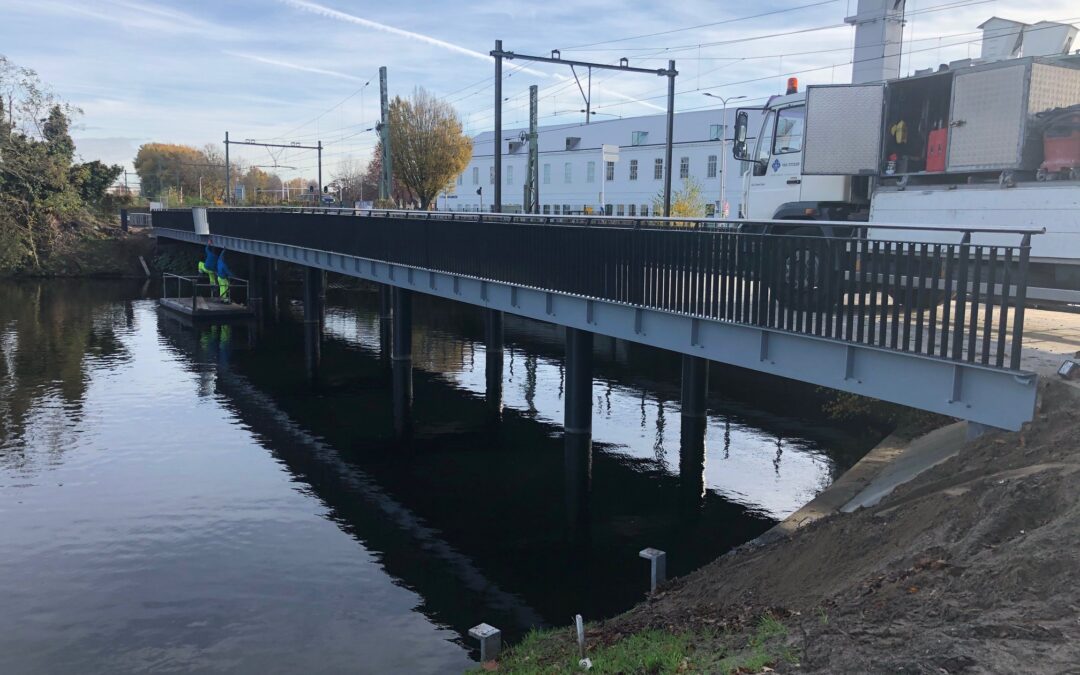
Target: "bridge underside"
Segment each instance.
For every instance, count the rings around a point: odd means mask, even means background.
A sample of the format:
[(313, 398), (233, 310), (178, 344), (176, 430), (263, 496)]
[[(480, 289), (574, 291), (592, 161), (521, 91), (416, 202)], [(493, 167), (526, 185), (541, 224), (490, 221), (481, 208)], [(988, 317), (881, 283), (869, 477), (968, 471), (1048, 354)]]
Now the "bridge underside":
[[(1032, 418), (1037, 391), (1035, 375), (837, 340), (722, 321), (453, 274), (298, 246), (214, 234), (215, 246), (333, 272), (630, 341), (942, 414), (997, 428), (1016, 430)], [(189, 231), (155, 227), (157, 236), (200, 244), (206, 239)]]

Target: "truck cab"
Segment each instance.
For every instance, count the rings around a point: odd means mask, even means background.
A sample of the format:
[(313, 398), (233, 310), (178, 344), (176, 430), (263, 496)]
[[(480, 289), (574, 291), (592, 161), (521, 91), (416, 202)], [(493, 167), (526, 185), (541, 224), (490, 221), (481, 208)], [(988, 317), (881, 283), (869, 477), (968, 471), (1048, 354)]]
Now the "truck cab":
[(865, 211), (868, 200), (853, 198), (852, 177), (831, 175), (803, 175), (803, 156), (806, 116), (806, 94), (794, 92), (786, 95), (773, 97), (762, 109), (752, 109), (761, 113), (761, 125), (756, 136), (751, 139), (749, 127), (750, 109), (739, 109), (736, 118), (734, 158), (752, 164), (744, 177), (742, 216), (749, 220), (858, 220), (857, 213)]

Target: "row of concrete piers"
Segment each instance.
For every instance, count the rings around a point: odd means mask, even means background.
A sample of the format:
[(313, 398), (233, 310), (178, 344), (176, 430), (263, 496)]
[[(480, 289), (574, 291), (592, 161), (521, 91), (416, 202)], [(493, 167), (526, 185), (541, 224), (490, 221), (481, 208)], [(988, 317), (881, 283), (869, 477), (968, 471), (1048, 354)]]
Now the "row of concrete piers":
[[(587, 505), (592, 479), (593, 336), (589, 331), (566, 327), (565, 332), (564, 467), (568, 517), (575, 520), (588, 519)], [(391, 364), (394, 429), (399, 439), (407, 441), (412, 435), (412, 291), (384, 284), (379, 286), (380, 349)], [(703, 471), (705, 447), (708, 359), (684, 355), (682, 359), (680, 479), (688, 483), (684, 492), (699, 501), (704, 491)], [(318, 373), (325, 304), (326, 272), (305, 266), (303, 292), (305, 363), (309, 374), (313, 379)], [(503, 396), (504, 332), (502, 311), (484, 309), (485, 376), (486, 382), (485, 399), (494, 418), (501, 416)], [(257, 311), (274, 309), (275, 266), (272, 261), (253, 255), (250, 260), (250, 302)], [(576, 531), (584, 529), (581, 522), (570, 522), (569, 526)]]

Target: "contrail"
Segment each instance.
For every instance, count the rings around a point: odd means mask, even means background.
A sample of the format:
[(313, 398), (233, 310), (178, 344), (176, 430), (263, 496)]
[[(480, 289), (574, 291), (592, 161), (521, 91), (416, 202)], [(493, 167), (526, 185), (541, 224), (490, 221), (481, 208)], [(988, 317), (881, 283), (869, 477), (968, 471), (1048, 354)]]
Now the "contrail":
[(359, 77), (336, 71), (298, 64), (294, 63), (241, 52), (228, 51), (224, 51), (225, 54), (257, 62), (295, 70), (325, 75), (358, 82), (365, 82), (364, 78)]
[[(427, 35), (394, 27), (344, 12), (307, 0), (280, 0), (285, 4), (294, 8), (328, 18), (342, 21), (411, 39), (477, 59), (490, 62), (494, 59), (489, 54), (471, 49)], [(638, 103), (642, 106), (662, 111), (667, 109), (647, 101), (639, 101), (633, 97), (604, 87), (603, 91), (619, 99)], [(566, 76), (548, 73), (525, 67), (518, 70), (535, 76), (549, 78), (564, 82), (570, 79)]]

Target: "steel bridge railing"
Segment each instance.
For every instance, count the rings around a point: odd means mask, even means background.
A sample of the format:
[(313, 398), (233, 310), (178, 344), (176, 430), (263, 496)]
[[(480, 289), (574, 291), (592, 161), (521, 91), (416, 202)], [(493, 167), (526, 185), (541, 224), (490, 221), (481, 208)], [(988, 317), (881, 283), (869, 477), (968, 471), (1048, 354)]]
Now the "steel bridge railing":
[[(357, 256), (384, 262), (694, 316), (1000, 368), (1019, 370), (1031, 235), (1039, 230), (967, 229), (873, 225), (875, 233), (889, 232), (892, 239), (866, 238), (867, 224), (777, 221), (720, 221), (712, 219), (529, 215), (307, 208), (291, 209), (233, 208), (208, 210), (211, 233)], [(154, 213), (155, 226), (170, 227), (174, 221), (184, 222), (181, 210)], [(829, 236), (811, 236), (805, 232), (774, 233), (774, 228), (813, 225)], [(953, 242), (918, 242), (915, 233), (956, 236)]]

